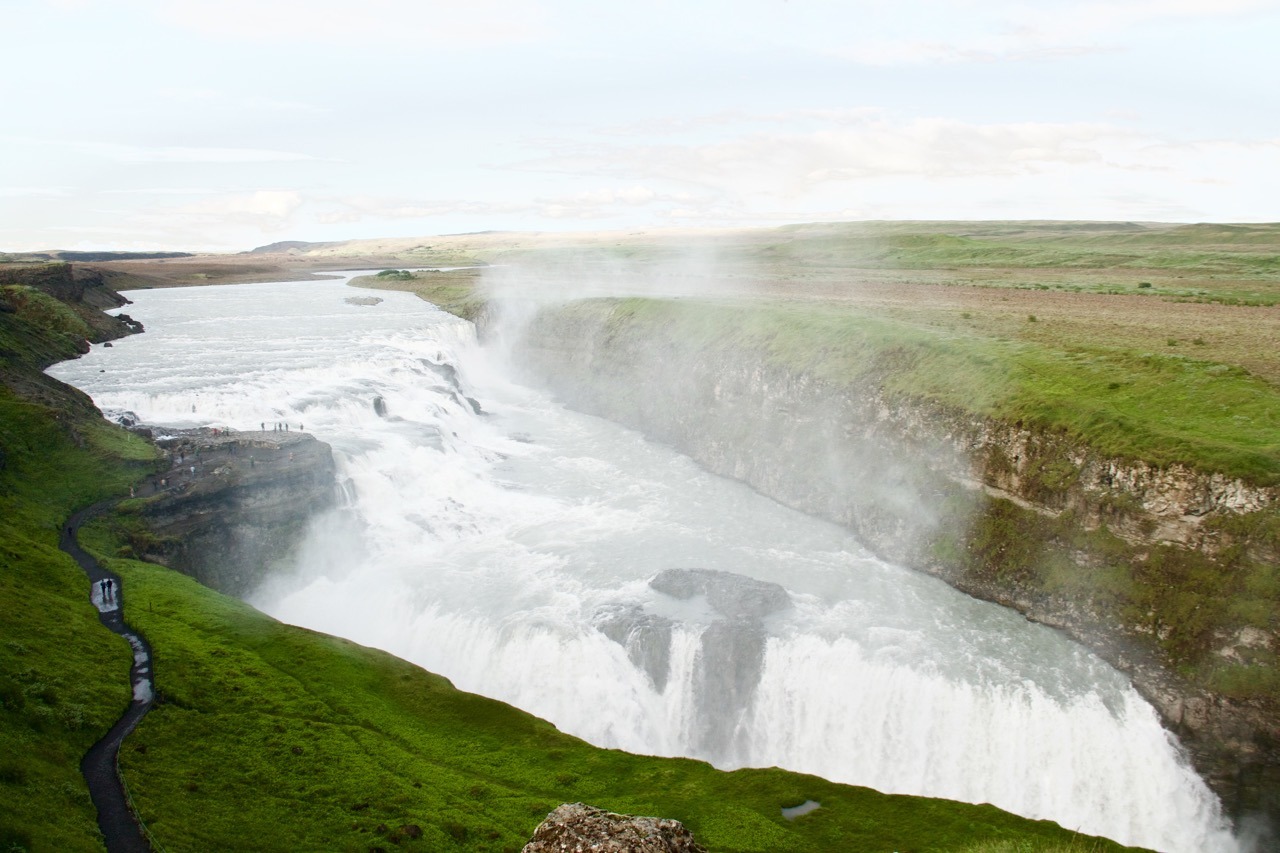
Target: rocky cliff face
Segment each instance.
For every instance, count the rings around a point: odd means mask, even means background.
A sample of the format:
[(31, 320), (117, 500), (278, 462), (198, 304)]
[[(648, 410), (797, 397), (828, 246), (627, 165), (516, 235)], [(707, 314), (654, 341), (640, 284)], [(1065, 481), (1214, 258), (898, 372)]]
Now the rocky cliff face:
[(142, 330), (141, 324), (124, 314), (112, 316), (102, 313), (131, 303), (110, 287), (106, 276), (100, 271), (66, 263), (43, 264), (17, 264), (0, 266), (0, 286), (15, 285), (35, 289), (62, 302), (77, 314), (88, 327), (88, 340), (96, 343), (116, 339)]
[(136, 512), (143, 525), (129, 538), (138, 557), (174, 568), (221, 592), (241, 597), (255, 587), (274, 565), (288, 556), (312, 516), (334, 504), (335, 472), (330, 446), (305, 433), (259, 432), (233, 433), (205, 429), (174, 431), (156, 439), (171, 463), (167, 472), (157, 476), (154, 492), (144, 493)]
[(1061, 436), (944, 409), (924, 401), (890, 397), (874, 376), (857, 385), (836, 385), (770, 359), (767, 353), (719, 349), (663, 336), (662, 328), (629, 328), (603, 303), (539, 312), (517, 347), (532, 377), (575, 408), (620, 422), (682, 451), (716, 473), (738, 479), (789, 506), (847, 525), (883, 557), (935, 574), (967, 593), (1016, 608), (1030, 618), (1064, 629), (1128, 673), (1187, 745), (1198, 767), (1237, 816), (1262, 812), (1280, 819), (1280, 713), (1267, 689), (1239, 688), (1239, 679), (1270, 679), (1280, 647), (1273, 614), (1242, 615), (1249, 587), (1269, 585), (1277, 564), (1277, 490), (1175, 466), (1164, 468), (1102, 456)]

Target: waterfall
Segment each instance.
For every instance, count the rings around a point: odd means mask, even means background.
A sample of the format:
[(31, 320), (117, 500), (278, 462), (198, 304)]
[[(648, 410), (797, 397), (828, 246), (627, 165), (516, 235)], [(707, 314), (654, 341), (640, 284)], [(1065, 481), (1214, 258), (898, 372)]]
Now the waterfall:
[(1176, 851), (1235, 850), (1215, 799), (1126, 679), (1080, 646), (1001, 607), (968, 598), (936, 580), (878, 560), (840, 527), (798, 514), (616, 425), (566, 410), (538, 391), (514, 384), (475, 344), (473, 328), (406, 294), (386, 293), (378, 306), (348, 305), (342, 281), (138, 292), (129, 310), (149, 331), (50, 371), (87, 391), (108, 414), (131, 411), (150, 424), (251, 429), (283, 419), (334, 446), (344, 498), (337, 509), (316, 520), (295, 561), (255, 594), (253, 602), (280, 619), (380, 647), (448, 677), (459, 687), (510, 702), (596, 744), (650, 754), (695, 756), (726, 768), (775, 765), (882, 790), (981, 802), (1125, 843)]

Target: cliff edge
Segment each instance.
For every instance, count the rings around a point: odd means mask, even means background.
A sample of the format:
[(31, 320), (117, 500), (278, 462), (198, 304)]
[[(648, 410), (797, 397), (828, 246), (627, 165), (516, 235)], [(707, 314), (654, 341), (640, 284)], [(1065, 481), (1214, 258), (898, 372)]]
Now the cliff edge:
[(307, 433), (270, 431), (236, 432), (218, 429), (168, 430), (134, 426), (134, 430), (153, 434), (167, 461), (167, 469), (156, 475), (134, 500), (122, 507), (121, 521), (127, 527), (127, 540), (136, 557), (175, 569), (222, 593), (242, 597), (258, 584), (274, 565), (288, 556), (312, 516), (333, 505), (335, 493), (334, 462), (330, 447)]

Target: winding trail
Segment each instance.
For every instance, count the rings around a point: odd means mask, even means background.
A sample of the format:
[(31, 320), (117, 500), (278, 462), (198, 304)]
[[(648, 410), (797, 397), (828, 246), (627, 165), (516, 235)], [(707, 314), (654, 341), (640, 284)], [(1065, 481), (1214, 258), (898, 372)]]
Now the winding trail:
[[(81, 770), (98, 813), (98, 822), (108, 853), (150, 853), (153, 848), (146, 832), (134, 814), (118, 768), (118, 753), (123, 740), (133, 731), (152, 706), (155, 694), (150, 647), (141, 634), (128, 626), (123, 617), (124, 598), (122, 580), (79, 546), (76, 535), (82, 525), (123, 500), (119, 498), (97, 503), (74, 512), (60, 531), (59, 547), (75, 560), (90, 580), (90, 597), (104, 626), (128, 641), (134, 653), (130, 673), (132, 698), (126, 711), (105, 735), (88, 750), (81, 762)], [(130, 497), (143, 497), (165, 492), (183, 492), (223, 462), (237, 457), (233, 435), (222, 430), (194, 430), (188, 442), (180, 443), (167, 453), (169, 468), (137, 483)], [(213, 446), (201, 442), (216, 441)]]
[(74, 559), (91, 581), (90, 599), (98, 610), (101, 623), (115, 633), (124, 637), (133, 649), (133, 661), (130, 672), (132, 699), (124, 714), (101, 739), (88, 750), (81, 762), (81, 768), (98, 814), (98, 823), (109, 853), (149, 853), (152, 848), (130, 807), (117, 764), (120, 743), (135, 728), (151, 707), (154, 695), (150, 648), (143, 637), (128, 626), (123, 619), (123, 592), (121, 580), (80, 547), (75, 537), (80, 526), (117, 502), (105, 501), (80, 510), (72, 515), (60, 533), (59, 547)]

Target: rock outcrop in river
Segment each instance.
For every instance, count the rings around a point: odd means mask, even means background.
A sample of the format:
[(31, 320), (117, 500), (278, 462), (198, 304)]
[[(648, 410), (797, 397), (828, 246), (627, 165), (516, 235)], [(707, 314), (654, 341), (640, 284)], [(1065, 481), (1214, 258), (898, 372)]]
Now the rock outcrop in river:
[[(748, 709), (763, 672), (766, 638), (764, 620), (771, 614), (791, 607), (790, 597), (782, 586), (730, 572), (695, 568), (677, 568), (662, 571), (650, 580), (649, 588), (683, 602), (701, 598), (715, 617), (701, 629), (700, 642), (694, 669), (694, 694), (697, 698), (694, 745), (699, 754), (728, 758), (733, 754), (739, 719)], [(675, 621), (634, 605), (608, 607), (596, 617), (599, 630), (624, 648), (633, 664), (647, 674), (657, 690), (664, 690), (670, 678), (670, 655)]]

